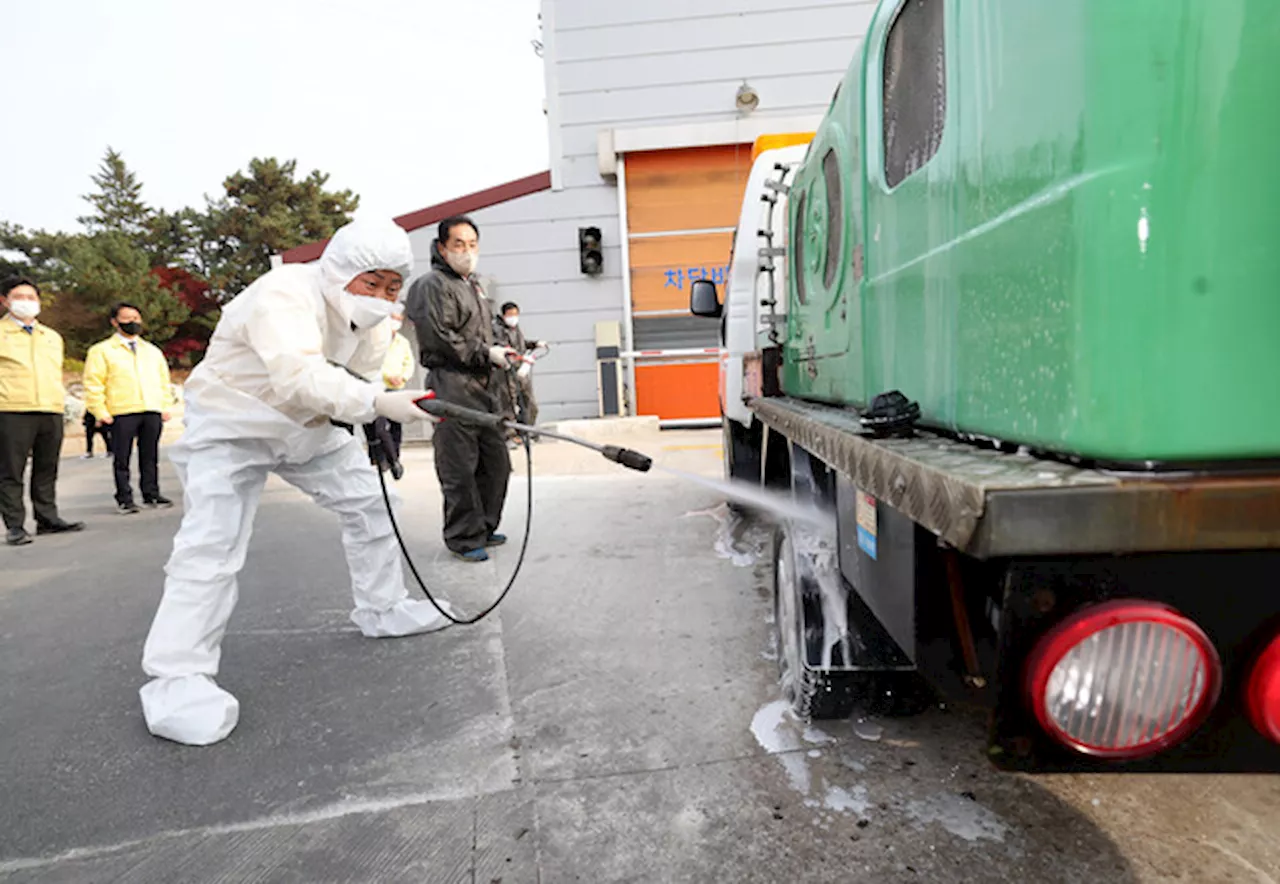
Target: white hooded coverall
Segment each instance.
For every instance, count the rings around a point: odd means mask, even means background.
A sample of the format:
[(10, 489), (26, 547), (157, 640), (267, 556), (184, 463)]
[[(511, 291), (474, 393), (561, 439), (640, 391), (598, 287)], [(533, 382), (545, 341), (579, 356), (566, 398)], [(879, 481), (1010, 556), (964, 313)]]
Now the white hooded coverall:
[(185, 433), (169, 452), (184, 487), (185, 513), (166, 567), (164, 592), (144, 647), (143, 670), (154, 678), (139, 691), (149, 732), (182, 743), (204, 746), (227, 737), (238, 721), (239, 702), (216, 684), (222, 638), (237, 598), (237, 575), (244, 563), (260, 492), (272, 471), (339, 517), (355, 606), (350, 619), (369, 637), (401, 636), (440, 629), (448, 623), (427, 601), (408, 599), (398, 548), (374, 470), (356, 437), (330, 423), (330, 418), (357, 426), (375, 419), (374, 400), (382, 385), (361, 382), (338, 365), (364, 377), (377, 378), (392, 334), (389, 321), (354, 330), (352, 323), (368, 325), (373, 301), (343, 291), (358, 274), (373, 270), (395, 270), (407, 281), (414, 263), (408, 236), (390, 221), (360, 220), (338, 230), (316, 265), (285, 265), (259, 278), (224, 309), (205, 357), (186, 383)]

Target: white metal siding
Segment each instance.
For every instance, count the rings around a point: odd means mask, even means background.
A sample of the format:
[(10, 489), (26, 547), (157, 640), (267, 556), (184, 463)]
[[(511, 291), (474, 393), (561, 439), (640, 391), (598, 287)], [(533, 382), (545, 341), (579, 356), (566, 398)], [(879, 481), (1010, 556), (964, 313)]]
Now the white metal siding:
[[(481, 275), (490, 278), (493, 300), (520, 303), (526, 335), (556, 342), (552, 352), (534, 371), (535, 387), (544, 420), (596, 415), (594, 323), (605, 320), (622, 321), (623, 289), (616, 185), (599, 177), (597, 141), (600, 130), (735, 119), (734, 98), (738, 85), (747, 80), (761, 95), (756, 117), (819, 115), (825, 110), (876, 5), (875, 0), (635, 0), (542, 0), (553, 189), (473, 213), (481, 229)], [(605, 272), (597, 279), (581, 275), (578, 265), (577, 228), (600, 226), (604, 241)], [(418, 273), (426, 271), (434, 227), (412, 232)]]
[[(846, 31), (815, 39), (756, 45), (739, 45), (700, 50), (698, 63), (704, 72), (689, 72), (686, 64), (668, 54), (650, 54), (638, 56), (616, 56), (560, 63), (559, 74), (562, 97), (602, 91), (631, 91), (655, 87), (701, 83), (731, 83), (730, 102), (738, 84), (745, 77), (755, 85), (755, 77), (774, 77), (804, 74), (828, 74), (846, 69), (850, 59), (851, 35)], [(856, 24), (866, 17), (852, 14), (850, 19)], [(725, 111), (724, 103), (720, 102), (711, 112)], [(762, 99), (773, 97), (761, 89)], [(657, 116), (669, 116), (664, 107)], [(859, 24), (853, 30), (860, 32), (864, 26)]]
[(744, 79), (757, 89), (761, 100), (755, 115), (818, 113), (824, 111), (860, 37), (865, 33), (876, 4), (873, 0), (826, 2), (808, 0), (706, 0), (697, 4), (676, 2), (596, 2), (592, 0), (554, 0), (556, 30), (554, 66), (565, 156), (594, 152), (594, 138), (570, 142), (569, 128), (579, 125), (648, 125), (685, 119), (726, 120), (735, 118), (734, 94)]
[(557, 32), (679, 21), (701, 21), (763, 13), (784, 12), (792, 13), (823, 8), (836, 9), (863, 4), (855, 0), (751, 0), (705, 0), (694, 5), (685, 0), (615, 0), (609, 3), (596, 0), (554, 0), (557, 14)]

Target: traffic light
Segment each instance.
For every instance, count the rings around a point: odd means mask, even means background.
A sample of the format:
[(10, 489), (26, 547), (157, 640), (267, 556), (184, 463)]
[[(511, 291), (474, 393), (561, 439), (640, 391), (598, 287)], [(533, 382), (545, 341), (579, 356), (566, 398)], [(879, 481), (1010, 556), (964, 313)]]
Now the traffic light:
[(582, 273), (590, 275), (599, 275), (603, 270), (603, 260), (601, 230), (597, 227), (579, 228), (580, 268)]

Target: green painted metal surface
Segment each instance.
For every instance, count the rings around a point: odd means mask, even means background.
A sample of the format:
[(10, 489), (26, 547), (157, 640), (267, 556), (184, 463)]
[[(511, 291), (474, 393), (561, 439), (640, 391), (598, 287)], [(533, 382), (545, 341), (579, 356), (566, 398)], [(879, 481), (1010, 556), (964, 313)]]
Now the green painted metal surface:
[[(788, 394), (830, 402), (864, 404), (877, 393), (896, 388), (920, 402), (926, 422), (944, 428), (1103, 460), (1175, 462), (1280, 457), (1280, 54), (1280, 2), (1258, 0), (884, 0), (793, 184), (790, 293), (783, 385)], [(886, 179), (885, 65), (900, 81), (890, 103), (935, 78), (946, 106), (929, 106), (942, 132), (892, 188)], [(941, 28), (943, 53), (928, 53), (930, 23)]]

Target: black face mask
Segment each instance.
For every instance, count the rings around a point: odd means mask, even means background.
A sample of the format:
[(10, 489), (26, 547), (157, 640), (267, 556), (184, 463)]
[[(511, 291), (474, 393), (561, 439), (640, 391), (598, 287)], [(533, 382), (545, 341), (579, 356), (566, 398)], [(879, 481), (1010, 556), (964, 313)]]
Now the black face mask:
[(139, 334), (142, 329), (142, 324), (139, 322), (122, 322), (118, 324), (120, 331), (127, 335), (134, 336)]

